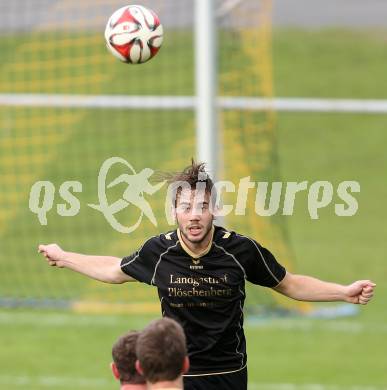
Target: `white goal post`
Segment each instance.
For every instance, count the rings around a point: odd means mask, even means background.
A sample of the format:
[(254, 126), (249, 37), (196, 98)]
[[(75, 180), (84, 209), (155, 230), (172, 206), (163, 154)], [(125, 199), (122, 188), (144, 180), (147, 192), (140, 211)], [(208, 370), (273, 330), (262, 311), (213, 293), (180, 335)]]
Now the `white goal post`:
[(217, 77), (217, 55), (216, 10), (215, 1), (209, 0), (195, 0), (195, 7), (195, 82), (196, 88), (195, 93), (196, 97), (195, 102), (196, 126), (196, 156), (199, 161), (205, 161), (207, 169), (216, 182), (219, 172), (219, 139), (217, 117)]

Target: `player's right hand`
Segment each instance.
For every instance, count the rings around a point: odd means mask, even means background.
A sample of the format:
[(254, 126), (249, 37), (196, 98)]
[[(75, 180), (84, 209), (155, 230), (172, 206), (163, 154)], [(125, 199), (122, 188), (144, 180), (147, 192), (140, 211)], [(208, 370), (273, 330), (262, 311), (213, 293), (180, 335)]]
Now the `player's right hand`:
[(44, 245), (40, 244), (38, 248), (38, 252), (43, 254), (47, 261), (50, 266), (64, 267), (65, 253), (57, 244), (52, 244)]

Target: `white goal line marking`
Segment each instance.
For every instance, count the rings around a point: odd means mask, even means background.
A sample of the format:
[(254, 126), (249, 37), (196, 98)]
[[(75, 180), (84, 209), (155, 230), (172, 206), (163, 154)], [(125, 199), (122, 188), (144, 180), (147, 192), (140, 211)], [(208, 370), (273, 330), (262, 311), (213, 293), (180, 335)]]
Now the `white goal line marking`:
[[(122, 317), (114, 315), (94, 315), (68, 313), (45, 313), (43, 312), (31, 313), (17, 312), (8, 312), (0, 313), (0, 326), (33, 326), (44, 327), (42, 326), (51, 327), (66, 327), (70, 326), (81, 327), (100, 326), (105, 328), (108, 327), (118, 327), (122, 322)], [(147, 323), (146, 319), (137, 318), (133, 320), (132, 325), (138, 327), (143, 327)]]
[[(149, 110), (153, 109), (168, 110), (191, 110), (196, 108), (197, 98), (190, 96), (136, 96), (114, 95), (77, 95), (55, 94), (10, 94), (0, 94), (0, 106), (52, 107), (69, 108), (118, 109), (134, 109)], [(261, 111), (270, 110), (290, 112), (333, 112), (387, 114), (387, 100), (328, 99), (308, 98), (271, 98), (237, 97), (219, 97), (217, 101), (219, 109), (228, 110), (240, 110)]]
[(19, 375), (15, 376), (9, 375), (0, 375), (0, 385), (27, 386), (35, 386), (51, 388), (56, 387), (76, 388), (89, 387), (98, 387), (105, 388), (109, 385), (109, 381), (103, 378), (92, 378), (86, 377), (82, 378), (78, 377), (54, 376), (49, 375), (45, 376), (39, 376)]
[[(16, 312), (0, 312), (0, 326), (5, 326), (30, 325), (65, 327), (70, 326), (87, 327), (91, 325), (107, 327), (114, 327), (120, 324), (121, 317), (113, 315), (89, 315), (69, 313), (46, 313), (40, 312), (34, 313)], [(359, 322), (343, 320), (307, 319), (299, 318), (297, 319), (281, 319), (265, 320), (250, 323), (248, 318), (246, 322), (246, 328), (253, 329), (258, 327), (261, 328), (291, 330), (298, 330), (306, 332), (320, 330), (331, 332), (348, 333), (356, 334), (369, 332), (376, 333), (387, 333), (387, 324), (381, 323), (372, 323), (366, 324)], [(144, 320), (138, 319), (138, 326), (144, 326)]]
[(387, 324), (381, 323), (366, 323), (359, 322), (336, 319), (317, 319), (311, 320), (306, 318), (290, 319), (278, 319), (258, 321), (250, 320), (247, 317), (246, 325), (250, 327), (288, 330), (298, 330), (306, 332), (319, 330), (335, 332), (350, 333), (354, 334), (366, 332), (379, 333), (387, 333)]
[[(92, 377), (82, 377), (54, 376), (50, 375), (44, 376), (40, 376), (18, 375), (14, 376), (10, 375), (0, 375), (0, 385), (9, 386), (9, 385), (22, 387), (29, 386), (38, 386), (42, 388), (64, 387), (79, 388), (85, 387), (90, 388), (106, 388), (110, 383), (110, 381), (104, 378)], [(248, 388), (250, 390), (386, 390), (387, 388), (370, 385), (352, 386), (354, 385), (340, 385), (332, 384), (328, 385), (322, 384), (275, 383), (274, 383), (249, 383)]]

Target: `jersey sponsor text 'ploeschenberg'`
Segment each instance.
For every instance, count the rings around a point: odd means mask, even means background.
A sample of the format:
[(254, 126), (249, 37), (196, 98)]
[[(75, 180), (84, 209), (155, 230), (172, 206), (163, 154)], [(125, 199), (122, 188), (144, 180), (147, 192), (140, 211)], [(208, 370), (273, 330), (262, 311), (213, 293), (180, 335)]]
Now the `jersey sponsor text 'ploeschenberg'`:
[(286, 274), (285, 268), (277, 262), (272, 253), (252, 239), (224, 229), (220, 227), (213, 227), (212, 238), (207, 248), (199, 256), (190, 251), (183, 241), (179, 230), (174, 231), (150, 238), (140, 249), (131, 255), (122, 259), (121, 267), (124, 272), (139, 281), (157, 287), (163, 316), (174, 318), (183, 326), (187, 339), (187, 344), (190, 361), (190, 369), (187, 375), (201, 375), (232, 372), (244, 368), (247, 362), (246, 343), (243, 328), (243, 309), (245, 298), (245, 281), (267, 287), (274, 287), (279, 284)]

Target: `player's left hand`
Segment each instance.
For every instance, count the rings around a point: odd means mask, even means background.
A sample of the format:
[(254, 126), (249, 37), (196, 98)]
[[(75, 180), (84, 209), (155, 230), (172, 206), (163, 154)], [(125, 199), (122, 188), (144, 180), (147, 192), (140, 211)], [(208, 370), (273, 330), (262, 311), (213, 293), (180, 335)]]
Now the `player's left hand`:
[(374, 289), (376, 284), (369, 280), (361, 280), (357, 281), (346, 287), (346, 301), (350, 303), (366, 305), (372, 298), (374, 294)]

